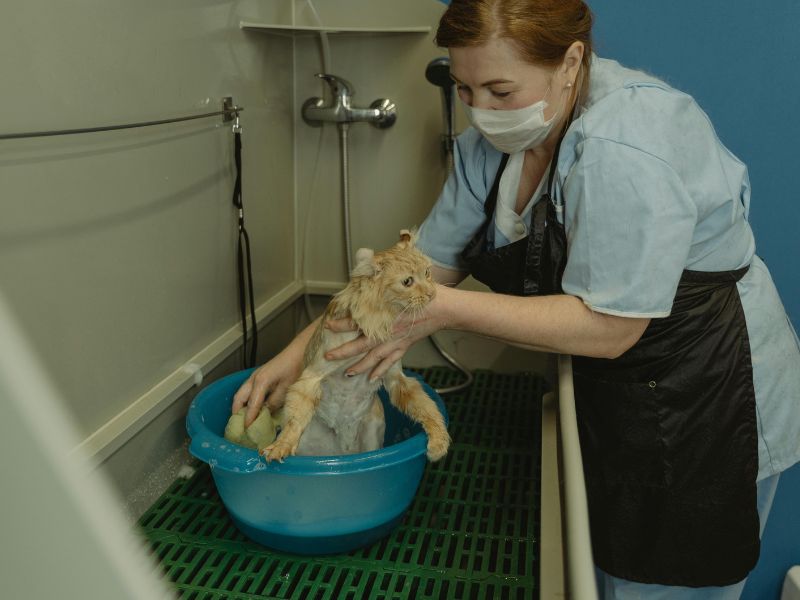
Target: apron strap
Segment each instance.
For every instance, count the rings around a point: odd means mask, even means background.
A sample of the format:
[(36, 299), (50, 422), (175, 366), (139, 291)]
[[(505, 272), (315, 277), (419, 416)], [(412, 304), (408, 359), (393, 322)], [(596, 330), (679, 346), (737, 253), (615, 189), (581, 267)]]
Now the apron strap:
[(489, 193), (484, 203), (484, 211), (488, 219), (492, 218), (496, 205), (500, 181), (510, 155), (503, 153), (500, 164), (496, 173), (494, 181)]
[(680, 283), (685, 284), (720, 284), (733, 283), (737, 282), (748, 272), (750, 265), (747, 265), (739, 269), (729, 271), (711, 272), (684, 270), (680, 279)]

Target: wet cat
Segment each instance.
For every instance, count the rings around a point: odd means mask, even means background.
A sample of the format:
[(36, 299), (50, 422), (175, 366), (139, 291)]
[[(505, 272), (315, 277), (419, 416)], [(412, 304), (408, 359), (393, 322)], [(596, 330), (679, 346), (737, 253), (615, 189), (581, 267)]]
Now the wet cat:
[[(331, 361), (324, 358), (325, 353), (363, 334), (373, 341), (384, 341), (391, 338), (394, 320), (403, 313), (413, 314), (422, 310), (435, 296), (435, 285), (431, 277), (430, 260), (415, 247), (412, 233), (403, 229), (399, 242), (389, 249), (376, 253), (368, 249), (359, 249), (349, 284), (331, 300), (319, 325), (309, 342), (304, 359), (304, 369), (300, 377), (288, 390), (281, 417), (282, 429), (276, 440), (260, 451), (269, 460), (281, 460), (289, 455), (338, 455), (374, 450), (382, 447), (385, 428), (384, 411), (377, 393), (382, 384), (387, 390), (392, 404), (422, 426), (428, 437), (427, 456), (432, 461), (442, 458), (448, 450), (450, 439), (442, 416), (434, 402), (424, 391), (418, 380), (404, 375), (398, 360), (380, 380), (369, 382), (369, 372), (347, 377), (344, 372), (364, 356)], [(360, 331), (334, 332), (324, 327), (325, 320), (347, 318), (353, 319)]]

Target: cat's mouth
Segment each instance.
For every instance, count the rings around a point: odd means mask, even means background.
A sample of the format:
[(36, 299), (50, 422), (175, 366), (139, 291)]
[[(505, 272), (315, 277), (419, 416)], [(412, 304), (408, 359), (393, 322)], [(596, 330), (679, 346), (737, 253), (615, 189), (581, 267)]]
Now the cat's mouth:
[(425, 295), (421, 296), (412, 297), (408, 302), (408, 306), (412, 308), (416, 308), (420, 309), (429, 304), (432, 299), (430, 296)]
[(431, 298), (427, 296), (416, 296), (414, 297), (405, 299), (401, 304), (400, 302), (401, 314), (405, 313), (412, 317), (412, 318), (421, 316), (424, 308), (430, 303)]

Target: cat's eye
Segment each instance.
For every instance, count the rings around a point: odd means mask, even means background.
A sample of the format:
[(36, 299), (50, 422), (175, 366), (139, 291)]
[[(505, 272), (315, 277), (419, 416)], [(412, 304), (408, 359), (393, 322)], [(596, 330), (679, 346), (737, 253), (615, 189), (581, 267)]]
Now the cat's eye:
[(431, 276), (431, 269), (429, 268), (427, 268), (425, 273), (425, 277), (428, 278), (432, 277)]
[(414, 282), (414, 278), (412, 277), (408, 277), (402, 281), (403, 286), (408, 287), (412, 286)]

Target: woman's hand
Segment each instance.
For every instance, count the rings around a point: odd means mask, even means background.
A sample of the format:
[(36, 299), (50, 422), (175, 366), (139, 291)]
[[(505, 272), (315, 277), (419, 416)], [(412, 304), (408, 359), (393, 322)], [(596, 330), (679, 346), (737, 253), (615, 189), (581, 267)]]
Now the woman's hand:
[[(437, 294), (420, 315), (413, 317), (403, 314), (394, 322), (393, 337), (386, 342), (376, 343), (361, 335), (355, 339), (327, 352), (324, 357), (329, 360), (339, 360), (367, 353), (363, 358), (347, 370), (347, 375), (354, 375), (370, 371), (370, 380), (373, 381), (383, 376), (395, 362), (401, 359), (411, 345), (417, 341), (445, 327), (445, 321), (443, 317), (445, 303), (442, 298), (442, 292), (448, 289), (437, 285)], [(328, 320), (324, 326), (335, 332), (353, 331), (358, 329), (350, 319)]]
[(274, 412), (283, 406), (288, 387), (297, 380), (302, 370), (302, 356), (298, 357), (287, 349), (251, 373), (250, 377), (244, 382), (234, 396), (232, 407), (232, 414), (237, 412), (246, 405), (245, 427), (249, 427), (256, 418), (265, 402), (270, 412)]

